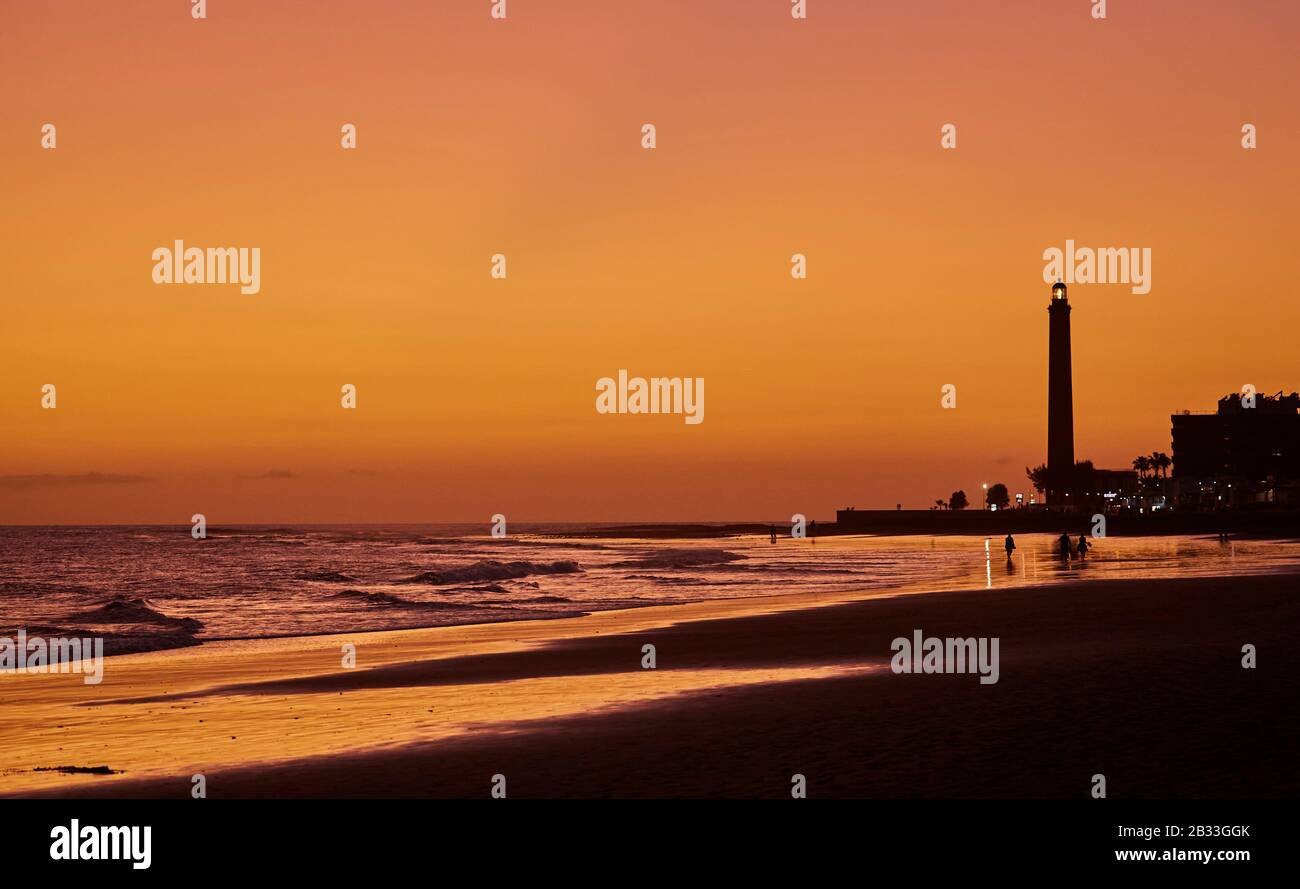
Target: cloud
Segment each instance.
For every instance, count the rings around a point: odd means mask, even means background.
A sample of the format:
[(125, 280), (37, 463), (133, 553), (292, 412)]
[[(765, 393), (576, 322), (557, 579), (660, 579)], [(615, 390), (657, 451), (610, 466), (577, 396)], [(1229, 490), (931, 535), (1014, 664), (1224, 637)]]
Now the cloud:
[(34, 489), (58, 487), (136, 484), (151, 482), (155, 480), (145, 476), (124, 474), (93, 472), (76, 474), (50, 474), (0, 475), (0, 488), (14, 490)]

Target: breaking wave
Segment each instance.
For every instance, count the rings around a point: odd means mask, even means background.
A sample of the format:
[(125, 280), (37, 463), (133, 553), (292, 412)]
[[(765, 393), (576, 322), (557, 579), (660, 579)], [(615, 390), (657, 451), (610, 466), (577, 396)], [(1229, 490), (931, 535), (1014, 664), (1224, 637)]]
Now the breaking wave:
[(747, 557), (721, 549), (699, 548), (665, 549), (639, 558), (613, 563), (610, 567), (621, 568), (652, 568), (665, 569), (710, 567), (747, 559)]
[(92, 624), (148, 624), (180, 630), (189, 633), (196, 633), (203, 629), (203, 623), (193, 618), (178, 618), (169, 616), (155, 609), (146, 598), (122, 598), (118, 597), (92, 609), (67, 615), (66, 620)]
[(546, 563), (542, 562), (481, 560), (467, 566), (436, 571), (429, 571), (397, 581), (399, 583), (437, 585), (505, 580), (525, 577), (530, 575), (575, 573), (582, 570), (576, 561), (564, 560)]

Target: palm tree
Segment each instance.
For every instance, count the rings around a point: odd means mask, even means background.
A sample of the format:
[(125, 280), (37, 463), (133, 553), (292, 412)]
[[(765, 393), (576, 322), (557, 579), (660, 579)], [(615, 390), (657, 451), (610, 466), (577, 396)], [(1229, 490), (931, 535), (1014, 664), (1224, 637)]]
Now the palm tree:
[(1151, 461), (1147, 456), (1143, 455), (1136, 458), (1132, 461), (1132, 466), (1138, 473), (1140, 478), (1144, 478), (1146, 473), (1151, 467)]
[(1168, 454), (1161, 452), (1157, 452), (1156, 455), (1158, 465), (1162, 476), (1167, 477), (1168, 475), (1168, 469), (1172, 466), (1172, 461)]
[(1032, 469), (1025, 467), (1026, 476), (1036, 491), (1042, 493), (1046, 492), (1050, 488), (1054, 488), (1052, 475), (1043, 463)]

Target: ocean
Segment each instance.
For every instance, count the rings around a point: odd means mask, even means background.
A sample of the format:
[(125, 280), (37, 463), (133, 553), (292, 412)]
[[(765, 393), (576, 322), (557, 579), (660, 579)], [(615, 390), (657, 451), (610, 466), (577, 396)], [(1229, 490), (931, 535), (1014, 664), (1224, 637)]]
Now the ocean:
[(104, 638), (107, 654), (117, 654), (193, 645), (209, 640), (308, 635), (573, 616), (595, 611), (723, 598), (958, 590), (1059, 582), (1089, 578), (1209, 576), (1280, 571), (1300, 565), (1300, 543), (1288, 541), (1233, 541), (1187, 537), (1108, 538), (1096, 540), (1086, 562), (1060, 560), (1050, 535), (1022, 535), (1013, 561), (1005, 559), (1001, 538), (844, 536), (802, 540), (749, 536), (672, 540), (585, 536), (613, 532), (600, 526), (520, 525), (500, 540), (487, 535), (486, 525), (245, 526), (209, 528), (207, 540), (194, 540), (188, 526), (0, 527), (0, 635), (97, 636)]

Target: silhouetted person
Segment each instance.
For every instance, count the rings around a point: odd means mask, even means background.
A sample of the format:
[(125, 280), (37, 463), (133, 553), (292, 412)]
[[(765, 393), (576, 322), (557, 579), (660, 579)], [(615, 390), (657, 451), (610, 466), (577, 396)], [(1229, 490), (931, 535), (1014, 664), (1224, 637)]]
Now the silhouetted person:
[(816, 542), (816, 523), (814, 519), (810, 523), (810, 528), (809, 535), (811, 539), (814, 546)]
[(1086, 554), (1090, 546), (1090, 545), (1085, 535), (1080, 535), (1078, 542), (1078, 549), (1079, 557), (1081, 560), (1086, 558)]
[(1004, 545), (1008, 561), (1012, 560), (1012, 555), (1016, 547), (1015, 541), (1009, 533), (1005, 538)]
[(1062, 533), (1058, 540), (1059, 549), (1061, 557), (1068, 561), (1071, 555), (1071, 544), (1068, 534)]
[(771, 524), (770, 529), (770, 542), (774, 544), (776, 541), (776, 533), (775, 526)]

